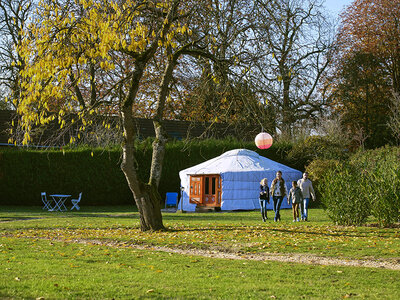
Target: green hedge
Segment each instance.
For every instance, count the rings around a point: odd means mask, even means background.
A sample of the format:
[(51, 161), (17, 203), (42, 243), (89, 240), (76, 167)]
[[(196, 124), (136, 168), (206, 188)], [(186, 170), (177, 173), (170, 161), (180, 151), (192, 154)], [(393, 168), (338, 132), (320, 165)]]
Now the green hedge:
[[(120, 167), (121, 159), (121, 149), (84, 149), (52, 150), (41, 151), (37, 150), (7, 149), (1, 149), (0, 154), (0, 205), (41, 205), (40, 192), (71, 194), (76, 197), (79, 192), (83, 192), (82, 205), (102, 205), (133, 204), (133, 198)], [(274, 144), (269, 150), (258, 150), (253, 142), (244, 143), (230, 138), (223, 140), (210, 140), (186, 142), (182, 141), (171, 142), (167, 145), (162, 176), (159, 188), (160, 195), (164, 198), (166, 192), (179, 191), (180, 182), (179, 171), (217, 156), (231, 149), (244, 148), (255, 151), (262, 155), (279, 162), (286, 164), (285, 158), (292, 146), (287, 144)], [(137, 163), (139, 167), (139, 175), (144, 182), (148, 180), (152, 151), (151, 138), (137, 144)]]
[[(338, 224), (343, 225), (359, 225), (365, 223), (370, 215), (374, 217), (380, 226), (390, 226), (400, 220), (400, 147), (390, 147), (386, 146), (378, 149), (358, 152), (353, 155), (347, 161), (315, 161), (307, 168), (316, 172), (313, 174), (319, 174), (318, 182), (322, 200), (327, 210), (329, 217)], [(321, 172), (315, 167), (319, 165)], [(326, 167), (322, 170), (321, 165)]]
[(91, 156), (92, 150), (72, 151), (32, 151), (15, 150), (13, 151), (1, 151), (0, 156), (1, 172), (0, 176), (1, 204), (14, 205), (41, 205), (40, 192), (70, 194), (77, 196), (79, 192), (83, 192), (83, 201), (94, 205), (108, 203), (129, 203), (131, 196), (123, 175), (118, 166), (120, 151), (109, 151), (93, 150), (93, 157)]
[(400, 221), (400, 167), (399, 163), (400, 159), (400, 147), (391, 147), (387, 146), (374, 150), (370, 150), (358, 153), (352, 157), (350, 163), (359, 167), (360, 173), (366, 182), (363, 186), (364, 195), (370, 209), (370, 213), (377, 219), (380, 226), (389, 226)]
[(369, 202), (365, 192), (367, 185), (369, 184), (364, 176), (360, 176), (360, 172), (359, 168), (346, 162), (344, 163), (339, 163), (335, 169), (328, 171), (324, 179), (324, 183), (321, 188), (322, 197), (328, 215), (336, 224), (343, 225), (361, 225), (365, 223), (369, 215), (370, 215)]

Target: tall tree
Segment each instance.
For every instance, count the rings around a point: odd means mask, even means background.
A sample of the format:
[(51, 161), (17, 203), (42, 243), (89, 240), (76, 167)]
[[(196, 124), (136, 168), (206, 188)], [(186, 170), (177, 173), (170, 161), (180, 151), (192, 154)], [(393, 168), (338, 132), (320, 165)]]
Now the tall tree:
[(254, 8), (254, 1), (232, 0), (210, 0), (194, 30), (194, 35), (204, 36), (201, 45), (213, 58), (201, 56), (188, 57), (184, 58), (185, 63), (181, 63), (177, 70), (175, 77), (175, 88), (173, 94), (182, 100), (176, 118), (192, 121), (223, 122), (232, 126), (257, 123), (274, 130), (274, 119), (271, 115), (268, 105), (264, 103), (265, 97), (257, 92), (252, 82), (248, 80), (252, 58), (251, 38), (248, 34), (249, 28), (255, 25), (248, 22)]
[(392, 85), (393, 89), (396, 93), (400, 93), (400, 0), (355, 0), (348, 6), (342, 15), (342, 25), (339, 35), (339, 40), (342, 52), (350, 54), (355, 51), (360, 51), (373, 54), (375, 56), (380, 58), (383, 65), (386, 69)]
[(257, 38), (255, 45), (258, 53), (257, 66), (251, 78), (253, 82), (257, 82), (260, 90), (264, 92), (268, 100), (275, 108), (279, 117), (278, 126), (282, 133), (291, 136), (293, 127), (300, 121), (318, 116), (325, 104), (319, 90), (321, 79), (331, 60), (329, 53), (333, 40), (333, 28), (328, 17), (324, 15), (319, 1), (313, 0), (302, 1), (298, 0), (268, 1), (256, 0), (257, 10), (253, 17), (256, 24), (253, 35)]
[[(190, 46), (184, 46), (175, 51), (180, 41), (190, 36), (191, 32), (183, 21), (193, 3), (182, 4), (180, 0), (162, 1), (128, 1), (86, 0), (71, 1), (67, 0), (62, 3), (54, 1), (42, 3), (39, 10), (42, 21), (32, 25), (30, 29), (33, 39), (29, 39), (19, 50), (27, 65), (22, 73), (24, 79), (22, 100), (18, 110), (22, 116), (21, 120), (26, 132), (24, 143), (30, 142), (29, 131), (35, 123), (47, 123), (57, 118), (62, 128), (69, 120), (65, 118), (66, 112), (76, 112), (85, 126), (88, 115), (112, 105), (118, 109), (123, 130), (123, 158), (121, 166), (133, 195), (140, 214), (141, 230), (159, 230), (164, 228), (160, 208), (160, 199), (157, 190), (161, 170), (156, 162), (147, 183), (141, 181), (136, 170), (134, 141), (136, 137), (136, 129), (133, 116), (135, 104), (138, 98), (144, 74), (155, 70), (149, 68), (149, 62), (154, 59), (162, 59), (166, 61), (164, 75), (161, 80), (157, 113), (155, 120), (156, 127), (161, 123), (160, 119), (163, 112), (163, 102), (168, 94), (169, 79), (177, 58)], [(101, 100), (83, 106), (72, 83), (93, 80), (90, 64), (97, 64), (105, 71), (118, 70), (118, 66), (124, 66), (122, 74)], [(162, 165), (162, 146), (164, 142), (162, 135), (158, 133), (153, 158)], [(56, 100), (61, 105), (57, 113), (50, 109), (49, 104)], [(78, 16), (71, 7), (77, 6), (82, 10)], [(112, 101), (114, 95), (119, 95), (118, 101)], [(125, 66), (123, 61), (129, 61)], [(77, 77), (71, 79), (72, 74)]]
[(388, 126), (389, 118), (387, 112), (390, 108), (390, 101), (393, 91), (399, 91), (400, 53), (399, 41), (400, 37), (400, 1), (368, 0), (356, 0), (349, 5), (341, 16), (342, 20), (337, 37), (333, 71), (327, 78), (327, 84), (332, 101), (333, 109), (341, 115), (341, 120), (354, 138), (359, 140), (360, 132), (364, 135), (363, 139), (367, 147), (375, 147), (383, 145), (391, 140), (390, 133)]
[(378, 58), (371, 54), (360, 52), (355, 52), (352, 56), (343, 61), (335, 74), (335, 83), (333, 84), (332, 105), (335, 113), (340, 115), (342, 124), (353, 138), (353, 142), (359, 143), (361, 132), (364, 140), (363, 144), (368, 147), (382, 146), (388, 142), (390, 135), (389, 131), (386, 125), (388, 121), (388, 116), (387, 112), (391, 94), (390, 91), (390, 83)]

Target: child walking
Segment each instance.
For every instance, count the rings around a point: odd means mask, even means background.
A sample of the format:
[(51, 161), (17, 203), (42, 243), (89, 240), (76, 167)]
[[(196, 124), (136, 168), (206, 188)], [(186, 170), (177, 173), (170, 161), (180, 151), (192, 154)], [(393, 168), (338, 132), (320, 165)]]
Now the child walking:
[(292, 187), (289, 192), (288, 203), (289, 205), (291, 200), (292, 201), (293, 217), (293, 222), (299, 222), (299, 208), (300, 204), (303, 202), (303, 195), (300, 188), (297, 186), (297, 182), (296, 181), (292, 181)]
[(268, 182), (267, 178), (265, 178), (261, 180), (260, 185), (260, 189), (259, 200), (262, 217), (262, 218), (264, 222), (268, 219), (267, 216), (267, 209), (266, 207), (269, 202), (269, 191)]

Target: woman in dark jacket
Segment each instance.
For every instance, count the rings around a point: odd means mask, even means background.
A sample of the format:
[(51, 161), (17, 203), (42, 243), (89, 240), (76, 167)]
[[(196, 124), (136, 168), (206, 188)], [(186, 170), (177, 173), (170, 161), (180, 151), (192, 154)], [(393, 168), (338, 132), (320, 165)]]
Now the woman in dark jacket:
[(288, 193), (286, 185), (284, 179), (282, 178), (282, 174), (281, 170), (276, 172), (276, 177), (272, 182), (270, 190), (271, 195), (273, 199), (273, 207), (275, 214), (274, 221), (280, 221), (280, 208), (284, 197), (288, 195)]

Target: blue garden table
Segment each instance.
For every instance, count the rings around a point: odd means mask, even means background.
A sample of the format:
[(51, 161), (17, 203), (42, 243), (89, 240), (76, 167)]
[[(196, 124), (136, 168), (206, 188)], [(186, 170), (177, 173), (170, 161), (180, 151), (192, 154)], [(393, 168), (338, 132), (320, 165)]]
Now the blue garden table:
[(65, 201), (72, 195), (57, 194), (53, 194), (49, 196), (51, 196), (55, 204), (52, 208), (49, 209), (49, 211), (66, 211), (67, 209), (65, 205)]

